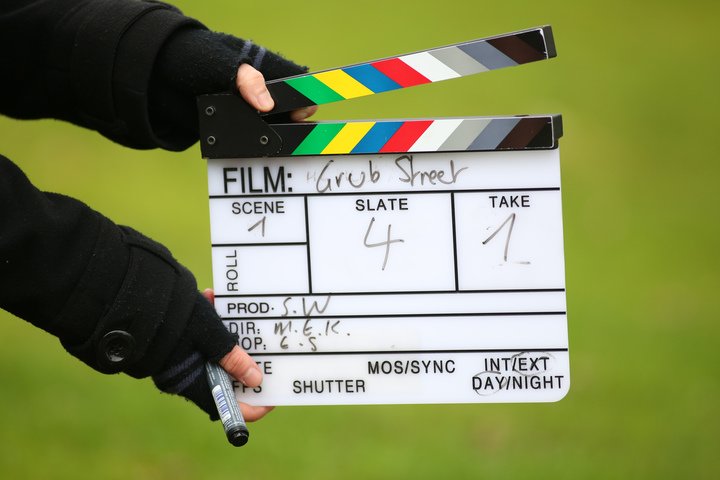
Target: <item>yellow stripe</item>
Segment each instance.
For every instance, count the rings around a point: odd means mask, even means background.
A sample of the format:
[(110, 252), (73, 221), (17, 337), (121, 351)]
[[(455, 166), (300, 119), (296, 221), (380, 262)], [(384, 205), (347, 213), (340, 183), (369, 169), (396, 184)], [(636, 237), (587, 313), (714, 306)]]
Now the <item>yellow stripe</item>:
[(343, 71), (339, 69), (319, 73), (312, 75), (333, 90), (346, 99), (369, 95), (373, 95), (372, 91)]
[(362, 139), (376, 122), (352, 122), (346, 124), (333, 139), (323, 150), (320, 154), (345, 154), (350, 152)]

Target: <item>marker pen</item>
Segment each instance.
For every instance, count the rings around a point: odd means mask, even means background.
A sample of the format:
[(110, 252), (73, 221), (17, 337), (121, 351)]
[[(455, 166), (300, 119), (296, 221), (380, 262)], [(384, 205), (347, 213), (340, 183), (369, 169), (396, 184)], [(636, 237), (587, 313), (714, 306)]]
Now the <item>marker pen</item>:
[(222, 423), (229, 442), (233, 445), (237, 447), (245, 445), (248, 441), (249, 437), (249, 432), (239, 407), (235, 398), (234, 391), (228, 374), (216, 363), (206, 362), (206, 373), (208, 382)]

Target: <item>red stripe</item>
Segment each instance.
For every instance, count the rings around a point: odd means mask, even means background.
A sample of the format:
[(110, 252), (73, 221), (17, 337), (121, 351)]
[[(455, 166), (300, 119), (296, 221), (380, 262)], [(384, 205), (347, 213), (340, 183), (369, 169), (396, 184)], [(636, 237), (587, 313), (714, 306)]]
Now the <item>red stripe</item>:
[(431, 120), (429, 121), (411, 121), (405, 122), (385, 144), (379, 151), (381, 153), (392, 152), (397, 153), (406, 152), (429, 127), (434, 122)]
[(380, 61), (371, 64), (377, 69), (384, 74), (403, 87), (408, 87), (427, 83), (431, 83), (431, 81), (401, 60), (398, 58), (389, 59)]

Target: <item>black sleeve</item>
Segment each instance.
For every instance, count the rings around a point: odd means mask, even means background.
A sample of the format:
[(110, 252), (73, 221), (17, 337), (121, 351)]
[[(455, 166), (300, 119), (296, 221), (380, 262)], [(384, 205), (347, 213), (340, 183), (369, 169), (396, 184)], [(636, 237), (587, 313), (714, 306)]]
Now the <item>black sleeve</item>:
[[(0, 155), (0, 307), (59, 337), (66, 349), (92, 367), (105, 373), (124, 372), (136, 377), (152, 376), (160, 390), (186, 396), (216, 418), (211, 397), (202, 374), (205, 359), (220, 359), (236, 342), (207, 301), (198, 293), (193, 275), (178, 263), (164, 247), (128, 227), (119, 226), (82, 203), (66, 196), (37, 190), (13, 163)], [(195, 95), (232, 90), (239, 63), (253, 63), (268, 79), (301, 73), (305, 69), (248, 41), (208, 31), (202, 24), (181, 14), (177, 9), (159, 2), (135, 0), (0, 0), (0, 113), (23, 119), (52, 117), (93, 129), (121, 144), (136, 148), (185, 149), (197, 140)]]
[(303, 68), (247, 41), (210, 31), (197, 21), (184, 16), (174, 7), (155, 1), (123, 0), (1, 0), (0, 5), (0, 64), (4, 73), (0, 76), (0, 113), (19, 118), (58, 118), (92, 129), (121, 144), (135, 148), (185, 149), (197, 140), (197, 124), (194, 102), (197, 94), (233, 90), (236, 68), (242, 63), (252, 63), (269, 79), (301, 73)]
[(57, 336), (68, 351), (95, 369), (104, 373), (124, 372), (138, 378), (152, 376), (161, 390), (186, 396), (217, 418), (203, 373), (205, 359), (218, 360), (236, 344), (236, 338), (224, 328), (213, 308), (198, 292), (193, 275), (175, 260), (167, 249), (130, 228), (118, 225), (71, 197), (37, 190), (15, 164), (0, 155), (0, 307)]

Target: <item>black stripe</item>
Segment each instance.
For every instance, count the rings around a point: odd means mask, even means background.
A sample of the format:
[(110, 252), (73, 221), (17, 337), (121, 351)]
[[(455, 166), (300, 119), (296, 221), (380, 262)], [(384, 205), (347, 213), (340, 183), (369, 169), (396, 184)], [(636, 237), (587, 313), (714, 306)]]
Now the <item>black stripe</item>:
[(302, 193), (266, 194), (244, 195), (210, 195), (208, 199), (239, 198), (254, 198), (277, 197), (325, 196), (340, 195), (350, 195), (354, 196), (363, 195), (390, 195), (419, 194), (425, 195), (430, 194), (470, 193), (507, 192), (560, 191), (560, 187), (535, 187), (533, 188), (512, 188), (478, 189), (437, 190), (413, 191), (412, 190), (398, 191), (366, 192), (359, 191), (345, 192), (316, 193), (314, 192)]
[(550, 316), (566, 315), (566, 311), (560, 311), (538, 312), (530, 311), (532, 312), (491, 312), (469, 313), (423, 313), (401, 314), (373, 314), (357, 315), (353, 314), (343, 315), (327, 315), (323, 314), (302, 316), (277, 316), (273, 317), (269, 316), (263, 317), (256, 316), (248, 317), (220, 317), (223, 321), (246, 320), (272, 320), (303, 319), (309, 318), (342, 319), (383, 318), (431, 318), (454, 317), (476, 317), (499, 316), (541, 316), (545, 315)]
[(516, 35), (497, 38), (488, 41), (491, 45), (519, 64), (523, 64), (546, 59), (548, 55), (545, 49), (545, 39), (539, 30), (534, 30)]
[(527, 349), (521, 348), (515, 349), (469, 349), (447, 350), (411, 350), (399, 351), (395, 350), (387, 351), (327, 351), (305, 352), (286, 352), (266, 353), (262, 352), (248, 351), (249, 354), (254, 357), (259, 356), (286, 356), (309, 355), (377, 355), (424, 354), (455, 354), (478, 353), (494, 353), (517, 352), (567, 352), (569, 348), (531, 348)]
[(299, 109), (305, 107), (316, 105), (317, 104), (305, 96), (284, 81), (271, 82), (266, 83), (266, 85), (271, 95), (275, 102), (275, 108), (269, 113), (270, 115)]
[(306, 242), (268, 242), (266, 243), (220, 243), (212, 244), (211, 247), (254, 247), (277, 246), (297, 246), (306, 245)]
[(308, 199), (306, 196), (304, 199), (305, 231), (306, 233), (306, 248), (307, 262), (308, 284), (308, 293), (313, 294), (312, 279), (311, 258), (310, 243), (309, 214), (308, 216)]
[(551, 123), (546, 123), (542, 128), (533, 139), (532, 139), (527, 143), (526, 148), (531, 149), (540, 149), (545, 148), (549, 145), (555, 144), (556, 140), (553, 134), (553, 127)]
[(459, 271), (458, 266), (457, 243), (456, 213), (455, 208), (455, 194), (451, 192), (451, 215), (452, 223), (453, 245), (454, 272), (454, 279), (455, 291), (459, 291)]
[(531, 141), (535, 140), (544, 127), (551, 123), (549, 118), (522, 118), (497, 147), (498, 150), (510, 150), (525, 149)]
[(313, 123), (296, 123), (294, 124), (282, 124), (272, 125), (272, 127), (282, 139), (282, 146), (278, 156), (289, 156), (312, 131), (317, 124)]
[(558, 293), (565, 292), (565, 288), (551, 288), (547, 289), (509, 289), (487, 290), (446, 290), (412, 291), (372, 292), (316, 292), (311, 295), (307, 293), (294, 294), (286, 293), (254, 294), (216, 294), (214, 298), (234, 298), (257, 297), (276, 297), (299, 296), (332, 296), (375, 295), (420, 295), (443, 294), (453, 294), (457, 293), (468, 294), (483, 294), (506, 293)]

